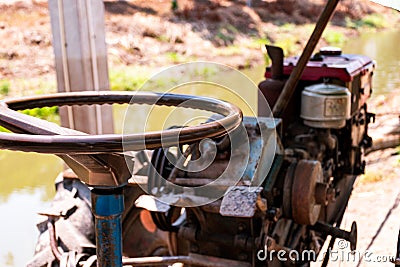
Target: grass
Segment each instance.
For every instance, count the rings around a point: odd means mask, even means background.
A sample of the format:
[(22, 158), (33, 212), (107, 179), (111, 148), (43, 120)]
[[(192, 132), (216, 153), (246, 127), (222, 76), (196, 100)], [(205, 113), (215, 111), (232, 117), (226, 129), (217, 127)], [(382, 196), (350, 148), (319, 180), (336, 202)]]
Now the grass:
[(298, 40), (295, 36), (291, 35), (279, 39), (276, 41), (274, 45), (282, 48), (285, 56), (288, 56), (296, 54), (297, 51), (298, 53), (298, 47), (297, 42), (298, 44)]
[(364, 183), (371, 183), (378, 182), (383, 180), (385, 176), (379, 171), (369, 171), (367, 170), (365, 174), (360, 177), (361, 182)]
[(303, 32), (304, 28), (305, 27), (300, 28), (291, 23), (286, 23), (284, 24), (279, 26), (277, 37), (273, 45), (277, 46), (282, 48), (285, 56), (291, 56), (297, 53), (299, 48), (297, 44), (299, 43), (301, 38), (298, 36), (302, 36), (301, 35), (293, 34), (295, 32)]
[(283, 49), (285, 57), (297, 55), (300, 53), (305, 45), (305, 41), (307, 41), (313, 30), (315, 25), (311, 24), (297, 25), (291, 23), (287, 23), (280, 26), (276, 32), (275, 37), (275, 41), (271, 42), (273, 45), (281, 47)]
[[(7, 80), (0, 80), (0, 94), (5, 96), (8, 95), (16, 96), (27, 95), (36, 95), (52, 93), (56, 92), (56, 88), (55, 81), (43, 79), (16, 79), (11, 81)], [(115, 68), (109, 73), (111, 90), (126, 91), (130, 91), (139, 89), (141, 85), (145, 83), (151, 75), (151, 69), (143, 67), (124, 67), (120, 68)], [(60, 119), (58, 111), (58, 107), (45, 107), (41, 108), (37, 108), (26, 110), (22, 110), (21, 113), (59, 124), (60, 123)], [(8, 130), (0, 126), (0, 132), (9, 132)]]
[(174, 63), (174, 64), (181, 63), (186, 61), (186, 58), (184, 57), (180, 54), (176, 52), (167, 52), (165, 55), (168, 61)]
[(295, 25), (292, 23), (286, 23), (282, 25), (281, 24), (280, 29), (288, 32), (294, 31), (296, 29), (296, 25)]
[(381, 29), (387, 27), (388, 25), (384, 17), (380, 14), (370, 14), (372, 15), (368, 15), (361, 20), (362, 24), (368, 27)]
[(0, 132), (12, 132), (2, 126), (0, 126)]
[(58, 107), (43, 107), (41, 108), (37, 108), (29, 109), (21, 111), (21, 113), (31, 116), (35, 117), (48, 121), (59, 124), (60, 122), (60, 120), (58, 112)]
[(57, 89), (55, 77), (38, 77), (34, 78), (30, 78), (26, 79), (22, 78), (18, 78), (11, 80), (0, 80), (0, 93), (4, 96), (11, 96), (15, 97), (20, 96), (35, 95), (56, 93)]
[(116, 91), (131, 91), (139, 89), (148, 79), (150, 77), (150, 73), (148, 69), (137, 67), (126, 67), (124, 68), (115, 68), (109, 72), (110, 85), (110, 89)]
[(219, 28), (217, 33), (216, 34), (215, 38), (214, 36), (215, 41), (221, 45), (225, 45), (226, 46), (231, 45), (234, 43), (236, 36), (239, 32), (233, 25), (228, 24), (228, 25)]
[[(398, 155), (400, 155), (400, 146), (398, 146), (396, 150), (397, 150), (396, 153)], [(400, 157), (398, 160), (398, 164), (400, 165)]]
[(340, 47), (344, 45), (346, 39), (345, 35), (341, 32), (330, 29), (326, 29), (322, 37), (330, 46), (338, 46)]
[(347, 17), (346, 17), (345, 21), (346, 23), (346, 27), (351, 28), (357, 29), (360, 28), (383, 29), (388, 27), (389, 25), (387, 21), (384, 16), (380, 14), (375, 13), (366, 16), (359, 20), (353, 20)]
[(231, 46), (223, 47), (218, 49), (216, 54), (220, 56), (230, 56), (239, 55), (243, 52), (242, 51), (241, 47), (240, 47), (236, 45), (229, 45)]
[(7, 96), (9, 94), (11, 85), (10, 81), (6, 79), (2, 80), (0, 80), (0, 94), (4, 96)]
[(353, 20), (351, 18), (347, 17), (345, 17), (345, 27), (347, 28), (356, 29), (360, 27), (361, 27), (361, 25), (359, 21)]
[(160, 35), (156, 37), (157, 40), (161, 42), (170, 42), (170, 38), (168, 36), (164, 35)]
[[(41, 79), (18, 79), (10, 81), (6, 79), (0, 81), (0, 95), (4, 96), (35, 95), (52, 93), (56, 91), (55, 87), (54, 82)], [(52, 122), (59, 124), (60, 120), (58, 112), (58, 107), (44, 107), (42, 108), (37, 108), (26, 110), (21, 111), (21, 113), (35, 117)], [(5, 128), (0, 126), (0, 132), (11, 132)]]
[(254, 38), (249, 42), (244, 44), (244, 46), (249, 47), (247, 48), (258, 49), (264, 47), (266, 45), (271, 44), (271, 42), (267, 37), (263, 37), (261, 38)]
[[(42, 119), (51, 122), (55, 123), (60, 125), (60, 119), (58, 109), (58, 107), (43, 107), (41, 108), (36, 108), (24, 110), (21, 110), (20, 112), (27, 115)], [(0, 132), (10, 132), (9, 130), (1, 126), (0, 127)]]
[(136, 66), (130, 67), (115, 68), (109, 73), (110, 81), (110, 86), (111, 90), (116, 91), (128, 91), (145, 90), (149, 90), (156, 91), (168, 84), (174, 83), (175, 77), (169, 77), (166, 79), (165, 77), (161, 77), (150, 79), (155, 75), (157, 75), (157, 69), (145, 67)]

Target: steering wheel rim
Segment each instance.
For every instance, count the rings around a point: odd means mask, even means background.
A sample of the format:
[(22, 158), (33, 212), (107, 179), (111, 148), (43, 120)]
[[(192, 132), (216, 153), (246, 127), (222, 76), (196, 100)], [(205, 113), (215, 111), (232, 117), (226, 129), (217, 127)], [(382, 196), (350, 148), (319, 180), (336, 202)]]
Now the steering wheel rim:
[(0, 107), (4, 111), (0, 118), (0, 125), (8, 125), (5, 121), (9, 117), (5, 114), (7, 110), (18, 110), (54, 106), (90, 105), (97, 104), (125, 104), (123, 103), (156, 105), (163, 106), (176, 106), (213, 112), (225, 116), (220, 119), (199, 125), (182, 128), (143, 133), (122, 135), (116, 134), (94, 135), (79, 134), (75, 135), (30, 134), (0, 133), (0, 149), (16, 150), (20, 151), (59, 154), (67, 154), (104, 153), (143, 150), (194, 142), (207, 138), (213, 138), (222, 136), (236, 129), (242, 123), (242, 111), (234, 105), (223, 101), (211, 98), (187, 95), (154, 93), (146, 92), (120, 92), (102, 91), (96, 92), (86, 91), (84, 92), (60, 93), (5, 100), (0, 102)]

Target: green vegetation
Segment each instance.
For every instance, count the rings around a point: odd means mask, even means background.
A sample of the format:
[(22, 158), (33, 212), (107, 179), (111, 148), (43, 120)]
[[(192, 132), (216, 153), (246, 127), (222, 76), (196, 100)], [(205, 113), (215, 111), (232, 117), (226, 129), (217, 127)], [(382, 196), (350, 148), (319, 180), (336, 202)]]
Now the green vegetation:
[(178, 10), (178, 4), (177, 0), (172, 0), (171, 7), (172, 11), (174, 11)]
[(251, 60), (251, 58), (246, 58), (244, 61), (244, 63), (242, 67), (242, 69), (250, 69), (252, 65)]
[(183, 62), (187, 61), (185, 57), (180, 54), (176, 52), (167, 52), (165, 55), (168, 61), (175, 64), (179, 63), (183, 63)]
[(369, 183), (378, 182), (383, 180), (385, 176), (382, 172), (378, 171), (369, 171), (367, 170), (365, 174), (360, 177), (361, 182), (364, 183)]
[(300, 43), (301, 37), (303, 34), (304, 28), (305, 30), (304, 26), (299, 27), (295, 25), (292, 23), (286, 23), (281, 25), (280, 25), (278, 30), (277, 33), (277, 38), (276, 38), (274, 43), (273, 44), (282, 48), (285, 56), (290, 56), (295, 54), (298, 50), (298, 44)]
[(12, 132), (7, 129), (1, 126), (0, 127), (0, 132)]
[(157, 40), (161, 42), (170, 42), (170, 38), (168, 36), (164, 35), (160, 35), (156, 37)]
[(285, 56), (294, 55), (298, 50), (298, 46), (296, 45), (299, 41), (294, 35), (290, 35), (279, 39), (276, 41), (274, 45), (282, 48)]
[(345, 19), (345, 27), (347, 28), (358, 29), (356, 28), (361, 27), (361, 24), (360, 26), (359, 21), (353, 20), (351, 18), (347, 17)]
[(254, 38), (251, 40), (252, 41), (243, 45), (247, 47), (249, 48), (258, 49), (263, 47), (268, 44), (271, 44), (271, 41), (266, 37), (262, 37), (264, 38)]
[(31, 116), (36, 117), (41, 119), (59, 124), (60, 122), (60, 120), (58, 112), (58, 107), (43, 107), (41, 108), (37, 108), (29, 109), (21, 111), (21, 113)]
[(242, 52), (241, 47), (236, 45), (229, 45), (231, 46), (223, 47), (218, 49), (216, 54), (220, 56), (229, 56), (240, 55)]
[(363, 25), (374, 28), (384, 28), (388, 26), (386, 21), (384, 17), (380, 14), (372, 14), (363, 18), (361, 21), (363, 24)]
[(232, 25), (229, 24), (224, 27), (220, 27), (217, 32), (215, 37), (214, 40), (216, 42), (220, 45), (225, 45), (225, 46), (233, 44), (235, 40), (236, 36), (239, 32), (233, 25)]
[(295, 24), (291, 23), (286, 23), (280, 26), (280, 28), (281, 30), (289, 32), (292, 31), (294, 31), (296, 28)]
[(0, 94), (4, 96), (7, 96), (9, 94), (11, 85), (10, 86), (10, 81), (8, 80), (0, 80)]
[(375, 13), (366, 16), (363, 18), (359, 20), (351, 20), (350, 18), (346, 17), (345, 21), (346, 23), (346, 27), (355, 29), (364, 27), (365, 28), (381, 29), (386, 28), (388, 27), (388, 23), (383, 15)]
[(123, 68), (113, 69), (109, 74), (110, 84), (110, 89), (116, 91), (131, 91), (139, 89), (148, 79), (150, 77), (150, 73), (147, 69), (136, 67), (127, 67)]
[[(24, 110), (20, 111), (20, 112), (24, 114), (42, 119), (51, 122), (58, 124), (60, 124), (60, 119), (58, 109), (58, 107), (43, 107), (41, 108), (37, 108)], [(0, 127), (0, 132), (10, 132), (9, 130), (1, 126)]]
[(341, 32), (333, 30), (328, 28), (329, 29), (326, 29), (322, 37), (329, 45), (334, 46), (339, 46), (339, 47), (344, 45), (346, 39), (344, 34)]
[(18, 78), (10, 80), (4, 80), (0, 81), (0, 94), (10, 96), (23, 96), (28, 95), (49, 94), (57, 92), (56, 85), (55, 77), (52, 77), (52, 79), (40, 77), (36, 77), (34, 78), (28, 78), (26, 79), (22, 78)]

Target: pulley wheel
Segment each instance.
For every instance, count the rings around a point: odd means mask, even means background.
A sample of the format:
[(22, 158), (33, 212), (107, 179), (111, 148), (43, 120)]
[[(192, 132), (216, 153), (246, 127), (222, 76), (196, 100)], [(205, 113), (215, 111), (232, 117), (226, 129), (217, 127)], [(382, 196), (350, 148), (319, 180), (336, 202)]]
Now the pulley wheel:
[(321, 204), (318, 204), (315, 197), (317, 183), (322, 182), (323, 178), (323, 174), (321, 165), (319, 161), (309, 160), (300, 160), (297, 164), (294, 174), (292, 187), (291, 194), (291, 200), (292, 216), (295, 222), (300, 224), (309, 225), (314, 225), (318, 220), (321, 208)]

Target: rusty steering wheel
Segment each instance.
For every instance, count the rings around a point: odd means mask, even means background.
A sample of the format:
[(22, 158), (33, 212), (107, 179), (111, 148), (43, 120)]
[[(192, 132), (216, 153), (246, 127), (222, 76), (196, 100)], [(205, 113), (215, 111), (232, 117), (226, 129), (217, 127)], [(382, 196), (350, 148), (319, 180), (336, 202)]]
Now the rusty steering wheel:
[[(158, 148), (164, 146), (170, 146), (199, 141), (205, 138), (211, 138), (223, 136), (236, 128), (241, 124), (242, 116), (240, 109), (233, 105), (216, 99), (183, 95), (150, 93), (106, 92), (82, 92), (78, 93), (64, 93), (7, 100), (0, 103), (0, 125), (15, 133), (0, 133), (0, 149), (18, 150), (28, 152), (51, 153), (56, 154), (66, 162), (82, 181), (91, 186), (92, 202), (92, 209), (95, 220), (97, 255), (97, 266), (108, 266), (122, 267), (122, 244), (121, 219), (124, 208), (123, 199), (123, 189), (131, 175), (131, 169), (132, 161), (126, 160), (127, 156), (119, 152)], [(222, 115), (222, 119), (194, 126), (137, 134), (118, 135), (114, 134), (102, 135), (88, 135), (78, 131), (61, 127), (55, 124), (17, 112), (16, 110), (55, 106), (87, 105), (98, 104), (113, 104), (116, 103), (147, 104), (154, 105), (177, 106), (188, 108), (204, 110)], [(52, 246), (52, 251), (55, 257), (60, 260), (62, 256), (56, 246)]]
[[(162, 146), (161, 139), (163, 144), (168, 146), (177, 145), (177, 141), (181, 143), (190, 143), (206, 138), (219, 137), (235, 129), (241, 123), (242, 115), (240, 109), (233, 105), (222, 101), (210, 98), (185, 95), (132, 92), (86, 92), (60, 93), (7, 100), (0, 102), (0, 125), (15, 133), (0, 133), (0, 149), (4, 149), (44, 153), (65, 154), (123, 152), (123, 143), (125, 149), (133, 151), (158, 148)], [(225, 116), (221, 119), (195, 126), (137, 134), (121, 135), (112, 134), (102, 135), (89, 135), (73, 130), (61, 127), (51, 123), (16, 112), (16, 110), (38, 108), (48, 106), (60, 106), (106, 104), (124, 103), (175, 106), (209, 111)], [(179, 140), (175, 137), (179, 134)]]

